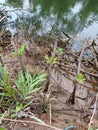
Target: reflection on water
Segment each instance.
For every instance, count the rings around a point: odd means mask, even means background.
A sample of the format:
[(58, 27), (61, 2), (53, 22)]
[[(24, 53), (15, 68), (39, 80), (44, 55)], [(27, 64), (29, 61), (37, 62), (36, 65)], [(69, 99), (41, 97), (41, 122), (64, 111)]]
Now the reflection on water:
[[(8, 6), (5, 7), (6, 10), (11, 10), (15, 9), (15, 11), (8, 11), (7, 15), (12, 17), (7, 18), (6, 27), (11, 29), (12, 32), (14, 32), (21, 27), (24, 27), (25, 25), (25, 28), (30, 30), (33, 34), (35, 32), (38, 34), (51, 33), (51, 35), (55, 34), (58, 35), (62, 35), (62, 32), (65, 31), (70, 34), (80, 34), (81, 38), (81, 39), (85, 39), (87, 37), (91, 36), (96, 37), (98, 24), (98, 1), (96, 0), (86, 0), (88, 1), (82, 0), (54, 0), (48, 1), (50, 0), (44, 1), (46, 0), (18, 0), (20, 1), (14, 0), (0, 0), (0, 3), (7, 3)], [(22, 10), (17, 10), (17, 9), (21, 9)]]
[(72, 7), (71, 11), (73, 14), (74, 15), (80, 12), (83, 7), (83, 3), (81, 2), (77, 2), (73, 8)]

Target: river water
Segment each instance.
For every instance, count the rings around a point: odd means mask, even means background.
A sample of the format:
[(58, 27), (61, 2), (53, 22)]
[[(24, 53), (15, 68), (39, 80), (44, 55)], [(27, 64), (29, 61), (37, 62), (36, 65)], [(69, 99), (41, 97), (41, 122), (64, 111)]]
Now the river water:
[[(7, 14), (8, 17), (4, 25), (6, 28), (10, 29), (12, 33), (14, 33), (19, 29), (22, 27), (32, 32), (32, 34), (37, 34), (41, 35), (46, 34), (50, 34), (51, 36), (58, 35), (64, 38), (65, 37), (62, 32), (64, 31), (68, 33), (70, 35), (76, 35), (79, 37), (73, 42), (76, 42), (78, 46), (79, 45), (80, 45), (81, 40), (83, 40), (90, 37), (94, 39), (95, 38), (97, 37), (98, 31), (98, 0), (53, 0), (8, 0), (0, 0), (1, 5), (0, 6), (7, 11), (8, 11)], [(2, 6), (2, 4), (4, 4), (3, 7)], [(6, 6), (5, 4), (6, 2)]]

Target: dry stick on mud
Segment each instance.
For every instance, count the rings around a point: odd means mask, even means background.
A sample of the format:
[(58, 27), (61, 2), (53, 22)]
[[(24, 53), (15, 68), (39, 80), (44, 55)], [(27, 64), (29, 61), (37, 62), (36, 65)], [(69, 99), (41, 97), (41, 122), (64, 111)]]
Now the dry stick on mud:
[[(46, 93), (46, 92), (51, 93), (49, 91), (51, 84), (50, 83), (51, 73), (53, 65), (52, 61), (51, 60), (48, 68), (48, 78), (45, 88), (43, 92)], [(52, 55), (52, 57), (51, 55), (52, 59), (54, 59), (56, 52), (58, 41), (56, 38), (55, 42)], [(52, 118), (51, 111), (51, 100), (50, 102), (50, 113), (49, 111), (50, 115), (50, 126), (51, 124), (51, 116)]]
[(22, 123), (26, 123), (35, 124), (43, 126), (54, 129), (55, 130), (63, 130), (61, 129), (47, 124), (42, 124), (38, 122), (32, 121), (20, 120), (12, 119), (4, 118), (1, 120), (5, 121), (9, 121), (17, 123), (16, 122)]
[(96, 52), (96, 51), (94, 46), (95, 42), (94, 39), (91, 45), (91, 48), (90, 48), (92, 52), (95, 64), (95, 65), (98, 71), (98, 64)]
[(90, 121), (88, 125), (88, 130), (90, 130), (92, 122), (93, 122), (93, 119), (96, 112), (98, 99), (98, 93), (97, 91), (96, 98), (94, 106), (94, 110), (92, 115), (90, 119)]
[[(78, 69), (67, 62), (66, 63), (65, 61), (66, 65), (56, 64), (60, 66), (61, 67), (64, 67), (61, 69), (65, 70), (64, 69), (65, 66), (65, 69), (68, 68), (76, 71)], [(83, 73), (87, 74), (96, 78), (98, 78), (98, 75), (93, 73), (88, 72), (82, 69), (80, 71)], [(69, 66), (68, 67), (68, 65), (69, 65)]]
[[(74, 104), (75, 104), (75, 98), (76, 88), (79, 87), (80, 84), (75, 80), (73, 82), (74, 88), (72, 93), (68, 101), (69, 103)], [(80, 55), (78, 59), (78, 62), (77, 75), (81, 74), (80, 73), (81, 67), (81, 63), (83, 55), (85, 48), (86, 48), (84, 44), (83, 45)]]
[[(70, 54), (77, 58), (78, 58), (78, 55), (69, 50), (67, 51), (68, 50), (63, 50), (68, 54)], [(83, 60), (90, 63), (92, 65), (93, 65), (95, 64), (88, 59), (83, 56), (82, 60)], [(86, 48), (88, 48), (87, 46)]]

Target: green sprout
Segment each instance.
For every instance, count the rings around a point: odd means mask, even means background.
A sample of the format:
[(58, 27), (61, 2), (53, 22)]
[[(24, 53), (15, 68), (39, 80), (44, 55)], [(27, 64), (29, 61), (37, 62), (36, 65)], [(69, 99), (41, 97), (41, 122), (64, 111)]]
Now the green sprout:
[(57, 63), (57, 57), (54, 57), (54, 58), (51, 56), (46, 55), (45, 57), (47, 64), (52, 64), (50, 63), (55, 64)]
[(17, 100), (15, 109), (11, 109), (12, 114), (11, 115), (12, 118), (14, 118), (18, 115), (16, 114), (21, 111), (23, 107), (23, 104), (18, 102)]
[(95, 129), (91, 127), (90, 128), (89, 130), (98, 130), (98, 128)]
[(79, 83), (83, 83), (83, 82), (85, 79), (84, 75), (80, 73), (80, 74), (76, 76), (76, 81)]
[(19, 63), (23, 74), (24, 72), (24, 67), (22, 61), (22, 57), (25, 52), (25, 45), (23, 45), (19, 48), (20, 49), (16, 51), (11, 53), (12, 55), (17, 57)]
[(0, 130), (8, 130), (6, 128), (0, 127)]
[(59, 47), (57, 49), (57, 53), (58, 55), (62, 55), (63, 53), (63, 49)]
[(0, 64), (0, 98), (3, 98), (5, 96), (9, 97), (13, 97), (14, 98), (15, 97), (14, 93), (14, 89), (13, 89), (11, 81), (9, 76), (8, 71), (6, 66), (3, 67), (1, 61)]
[(22, 56), (24, 54), (25, 50), (25, 45), (23, 45), (18, 49), (20, 50), (10, 53), (13, 55)]

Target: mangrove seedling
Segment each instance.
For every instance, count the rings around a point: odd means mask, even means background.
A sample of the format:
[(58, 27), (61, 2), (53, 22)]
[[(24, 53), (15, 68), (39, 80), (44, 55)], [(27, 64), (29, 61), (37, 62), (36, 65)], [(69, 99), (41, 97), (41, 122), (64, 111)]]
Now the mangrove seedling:
[(57, 53), (58, 55), (62, 55), (63, 53), (63, 49), (59, 47), (57, 49)]
[(45, 57), (47, 64), (56, 64), (57, 62), (57, 57), (54, 57), (54, 58), (51, 56), (46, 55)]
[(98, 128), (95, 129), (91, 127), (90, 128), (89, 130), (98, 130)]
[(80, 74), (76, 76), (76, 81), (81, 84), (81, 82), (82, 84), (85, 79), (84, 75), (80, 73)]
[(22, 61), (22, 57), (25, 52), (25, 45), (23, 45), (19, 48), (20, 49), (16, 51), (11, 53), (12, 55), (17, 56), (21, 69), (24, 74), (24, 67)]

